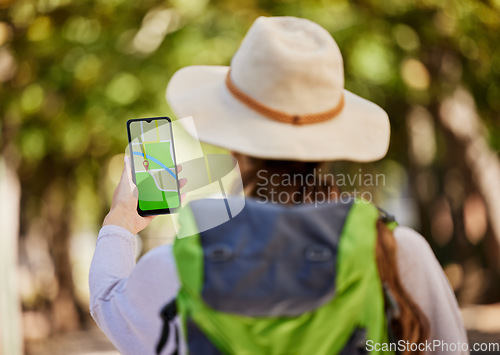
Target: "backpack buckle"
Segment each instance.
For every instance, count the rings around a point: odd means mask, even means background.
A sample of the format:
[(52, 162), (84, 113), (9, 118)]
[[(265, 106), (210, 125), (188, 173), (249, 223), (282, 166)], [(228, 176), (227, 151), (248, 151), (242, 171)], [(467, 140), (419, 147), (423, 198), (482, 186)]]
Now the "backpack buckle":
[(380, 219), (383, 223), (388, 224), (394, 222), (396, 222), (396, 220), (395, 216), (389, 213), (383, 209), (377, 206), (378, 211), (379, 209), (380, 215)]

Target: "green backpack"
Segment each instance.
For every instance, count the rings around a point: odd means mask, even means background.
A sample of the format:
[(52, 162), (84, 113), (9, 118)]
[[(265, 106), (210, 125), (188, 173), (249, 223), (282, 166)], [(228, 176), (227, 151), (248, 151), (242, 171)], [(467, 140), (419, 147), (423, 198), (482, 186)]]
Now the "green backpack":
[[(375, 249), (377, 235), (376, 222), (380, 217), (379, 210), (373, 205), (358, 199), (315, 206), (309, 205), (287, 206), (268, 204), (248, 199), (240, 213), (217, 227), (198, 233), (193, 229), (192, 236), (176, 240), (173, 249), (181, 285), (177, 298), (165, 306), (161, 314), (164, 320), (162, 335), (157, 346), (157, 354), (161, 353), (174, 325), (177, 348), (181, 334), (185, 337), (189, 353), (197, 355), (234, 354), (243, 355), (366, 354), (367, 341), (376, 344), (388, 343), (389, 339), (384, 292), (377, 269)], [(206, 199), (193, 202), (180, 213), (180, 224), (185, 228), (192, 228), (216, 217), (215, 200)], [(173, 321), (177, 313), (181, 317), (182, 331), (176, 328)], [(382, 354), (373, 350), (371, 354)]]

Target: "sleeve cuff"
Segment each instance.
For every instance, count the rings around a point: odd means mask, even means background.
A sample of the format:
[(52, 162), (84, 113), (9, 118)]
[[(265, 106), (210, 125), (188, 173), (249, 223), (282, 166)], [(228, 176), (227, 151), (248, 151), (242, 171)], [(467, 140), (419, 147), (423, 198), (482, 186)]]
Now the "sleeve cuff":
[(99, 232), (99, 237), (106, 235), (114, 235), (126, 237), (133, 239), (134, 235), (131, 232), (124, 228), (116, 225), (106, 225), (101, 228)]

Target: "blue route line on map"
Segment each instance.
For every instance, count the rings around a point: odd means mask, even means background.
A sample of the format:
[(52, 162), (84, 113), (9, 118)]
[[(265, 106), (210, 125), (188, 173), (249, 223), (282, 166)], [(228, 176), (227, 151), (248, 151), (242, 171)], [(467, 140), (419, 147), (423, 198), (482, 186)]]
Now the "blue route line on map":
[[(146, 155), (146, 159), (148, 159), (156, 163), (170, 174), (175, 179), (177, 179), (175, 174), (171, 169), (166, 166), (161, 162), (155, 158), (147, 154)], [(140, 152), (135, 152), (134, 150), (133, 155), (144, 157), (144, 154)]]

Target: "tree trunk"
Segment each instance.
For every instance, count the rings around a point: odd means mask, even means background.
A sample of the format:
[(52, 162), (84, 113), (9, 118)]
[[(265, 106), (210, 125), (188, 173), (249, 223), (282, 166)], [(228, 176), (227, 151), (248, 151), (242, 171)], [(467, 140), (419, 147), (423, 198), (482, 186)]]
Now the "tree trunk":
[(13, 169), (10, 168), (5, 160), (0, 155), (0, 224), (2, 231), (0, 238), (0, 285), (2, 291), (0, 293), (0, 353), (14, 355), (19, 355), (23, 353), (22, 330), (22, 315), (17, 283), (18, 277), (17, 272), (18, 268), (17, 261), (18, 250), (17, 243), (18, 239), (19, 223), (20, 187), (18, 179)]

